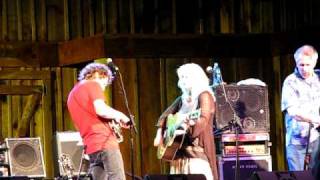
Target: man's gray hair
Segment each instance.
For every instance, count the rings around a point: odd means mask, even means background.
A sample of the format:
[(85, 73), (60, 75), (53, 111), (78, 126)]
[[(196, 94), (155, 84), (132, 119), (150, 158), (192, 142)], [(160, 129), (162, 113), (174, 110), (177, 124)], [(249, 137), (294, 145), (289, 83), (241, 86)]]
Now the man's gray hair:
[(296, 50), (294, 54), (294, 58), (296, 63), (298, 63), (300, 59), (304, 56), (308, 56), (312, 58), (311, 59), (316, 63), (317, 59), (318, 59), (318, 55), (317, 51), (313, 46), (309, 45), (305, 45), (301, 47)]

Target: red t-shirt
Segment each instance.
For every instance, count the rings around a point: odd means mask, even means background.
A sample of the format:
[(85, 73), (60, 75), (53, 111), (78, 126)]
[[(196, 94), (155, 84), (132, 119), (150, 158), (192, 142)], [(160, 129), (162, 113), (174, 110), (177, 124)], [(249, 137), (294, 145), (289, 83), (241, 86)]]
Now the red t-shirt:
[(86, 146), (86, 153), (91, 154), (97, 151), (108, 149), (119, 149), (119, 145), (115, 136), (112, 130), (103, 118), (100, 117), (96, 114), (93, 103), (97, 99), (101, 99), (105, 100), (104, 94), (100, 86), (97, 82), (93, 81), (86, 81), (79, 83), (77, 83), (71, 91), (68, 96), (67, 105), (72, 119), (76, 127), (79, 131), (82, 137), (83, 142)]

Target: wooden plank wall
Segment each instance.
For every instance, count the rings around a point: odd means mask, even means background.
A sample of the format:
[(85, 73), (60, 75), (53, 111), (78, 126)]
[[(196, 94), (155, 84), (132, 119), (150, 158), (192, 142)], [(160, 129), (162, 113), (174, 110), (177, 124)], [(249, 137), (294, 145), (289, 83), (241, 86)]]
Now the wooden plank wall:
[[(281, 0), (277, 1), (269, 0), (257, 1), (241, 0), (237, 1), (231, 0), (90, 0), (0, 0), (0, 41), (48, 41), (52, 42), (63, 41), (85, 37), (103, 33), (108, 34), (126, 33), (131, 34), (177, 34), (181, 33), (204, 34), (213, 34), (224, 33), (233, 34), (286, 32), (307, 27), (319, 26), (318, 22), (320, 3), (316, 0)], [(133, 160), (136, 175), (141, 176), (148, 173), (165, 173), (167, 168), (156, 159), (156, 149), (152, 146), (155, 133), (155, 124), (159, 115), (179, 93), (176, 84), (177, 79), (175, 71), (178, 66), (186, 62), (192, 62), (199, 63), (204, 68), (212, 64), (212, 59), (220, 64), (225, 82), (230, 83), (249, 78), (257, 78), (267, 83), (269, 90), (270, 115), (273, 164), (273, 170), (282, 170), (286, 168), (284, 160), (284, 130), (280, 102), (281, 84), (285, 76), (291, 72), (294, 66), (291, 54), (281, 56), (264, 58), (233, 57), (235, 58), (216, 57), (185, 59), (162, 58), (156, 57), (149, 59), (138, 59), (132, 58), (124, 59), (113, 57), (122, 74), (130, 109), (135, 117), (138, 133), (133, 135), (134, 145), (134, 160), (130, 158), (130, 151), (129, 132), (125, 132), (126, 141), (120, 146), (124, 155), (126, 172), (131, 172), (131, 163)], [(38, 109), (33, 121), (37, 124), (32, 124), (27, 135), (34, 136), (44, 136), (48, 130), (52, 135), (57, 131), (74, 130), (73, 126), (66, 108), (66, 101), (68, 93), (76, 81), (77, 71), (84, 64), (78, 64), (68, 67), (54, 67), (40, 70), (53, 72), (53, 76), (51, 93), (55, 103), (52, 109), (52, 125), (36, 125), (45, 121), (41, 112), (48, 111), (48, 106), (44, 104)], [(19, 120), (26, 100), (24, 96), (1, 95), (1, 138), (12, 137), (17, 129), (16, 124)], [(117, 79), (109, 93), (113, 106), (126, 112), (124, 101)], [(38, 80), (15, 80), (1, 80), (2, 84), (22, 85), (20, 84), (34, 85), (39, 84)], [(50, 178), (54, 176), (53, 164), (49, 162), (53, 156), (48, 148), (45, 150), (47, 173)], [(16, 71), (21, 71), (20, 67), (16, 67)], [(49, 141), (49, 137), (42, 140)], [(42, 142), (46, 144), (51, 142)]]

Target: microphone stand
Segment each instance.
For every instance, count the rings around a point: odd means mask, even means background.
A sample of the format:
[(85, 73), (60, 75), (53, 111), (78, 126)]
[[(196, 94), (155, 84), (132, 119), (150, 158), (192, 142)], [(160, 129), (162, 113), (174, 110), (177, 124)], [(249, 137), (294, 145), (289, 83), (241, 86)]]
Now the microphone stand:
[(83, 167), (83, 161), (86, 148), (86, 145), (83, 145), (82, 148), (81, 156), (80, 163), (78, 171), (76, 180), (80, 180), (81, 175), (81, 171)]
[(310, 160), (310, 153), (307, 151), (309, 151), (310, 135), (311, 130), (313, 126), (313, 125), (310, 121), (309, 123), (308, 134), (307, 138), (307, 142), (305, 154), (304, 165), (304, 170), (308, 170), (309, 167), (308, 167)]
[[(240, 174), (240, 169), (239, 152), (238, 148), (239, 144), (238, 137), (239, 139), (239, 130), (241, 130), (242, 126), (240, 121), (240, 117), (237, 114), (235, 110), (227, 97), (225, 88), (221, 72), (220, 68), (217, 62), (214, 62), (213, 64), (212, 81), (212, 85), (215, 89), (218, 85), (221, 85), (223, 90), (225, 100), (229, 105), (234, 115), (234, 117), (229, 123), (229, 124), (231, 131), (235, 130), (236, 140), (235, 138), (236, 150), (236, 163), (235, 176), (235, 180), (239, 180)], [(225, 126), (224, 129), (226, 128)]]
[(128, 99), (124, 87), (122, 76), (120, 72), (121, 71), (117, 71), (119, 76), (120, 82), (120, 87), (123, 94), (126, 109), (129, 114), (130, 120), (130, 148), (131, 156), (130, 154), (131, 160), (131, 176), (133, 180), (135, 179), (134, 171), (135, 173), (133, 160), (134, 158), (134, 146), (133, 135), (134, 137), (133, 131), (136, 135), (138, 131), (137, 130), (134, 119), (134, 116), (133, 116), (129, 107)]
[(222, 83), (221, 84), (224, 95), (225, 100), (229, 105), (233, 113), (234, 117), (229, 123), (231, 127), (231, 131), (235, 130), (236, 139), (235, 137), (236, 151), (236, 161), (235, 176), (235, 180), (239, 180), (240, 174), (240, 169), (239, 152), (239, 148), (238, 150), (239, 142), (238, 140), (239, 136), (239, 130), (241, 130), (242, 126), (240, 121), (240, 117), (237, 114), (235, 110), (227, 97), (225, 88), (221, 74), (219, 72), (220, 78)]
[(236, 162), (235, 175), (234, 173), (235, 177), (235, 180), (239, 180), (240, 176), (240, 168), (239, 151), (239, 129), (241, 133), (241, 126), (242, 128), (241, 124), (240, 119), (234, 112), (234, 118), (230, 123), (232, 128), (231, 129), (235, 131), (235, 138), (236, 154)]

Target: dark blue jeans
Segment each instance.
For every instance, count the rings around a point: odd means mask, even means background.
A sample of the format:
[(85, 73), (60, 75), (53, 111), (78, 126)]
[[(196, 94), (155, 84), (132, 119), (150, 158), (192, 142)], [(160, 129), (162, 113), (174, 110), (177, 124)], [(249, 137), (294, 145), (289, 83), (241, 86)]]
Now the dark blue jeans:
[(119, 149), (115, 150), (106, 150), (97, 152), (89, 155), (90, 157), (90, 165), (89, 174), (90, 172), (94, 180), (125, 180), (124, 166), (123, 161), (122, 155)]

